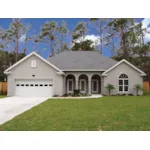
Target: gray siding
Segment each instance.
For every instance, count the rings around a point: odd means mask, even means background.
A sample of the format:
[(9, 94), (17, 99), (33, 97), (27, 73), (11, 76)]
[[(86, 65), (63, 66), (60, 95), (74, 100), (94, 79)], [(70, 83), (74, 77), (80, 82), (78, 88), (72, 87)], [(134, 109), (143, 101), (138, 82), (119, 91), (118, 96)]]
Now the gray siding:
[[(23, 62), (19, 64), (19, 65), (15, 67), (11, 70), (10, 69), (11, 73), (12, 74), (8, 75), (8, 91), (7, 95), (10, 96), (16, 95), (15, 94), (15, 79), (53, 79), (53, 82), (54, 94), (62, 95), (63, 93), (63, 76), (58, 75), (56, 70), (44, 62), (34, 55), (33, 55), (27, 59)], [(31, 62), (32, 60), (36, 60), (37, 66), (36, 68), (31, 68)], [(33, 73), (35, 76), (36, 77), (32, 77)]]
[[(113, 90), (112, 94), (118, 94), (119, 92), (119, 86), (118, 84), (119, 80), (119, 76), (124, 73), (124, 74), (128, 75), (129, 83), (129, 92), (127, 93), (131, 93), (135, 95), (136, 91), (135, 93), (135, 89), (134, 91), (133, 88), (135, 85), (136, 84), (141, 84), (143, 87), (143, 77), (139, 75), (141, 74), (130, 66), (125, 63), (123, 63), (121, 64), (109, 72), (108, 73), (106, 77), (104, 77), (104, 87), (109, 83), (114, 85), (116, 89), (114, 90)], [(108, 94), (108, 92), (105, 88), (104, 93), (104, 94)], [(140, 92), (140, 95), (144, 94), (142, 93), (144, 92)]]

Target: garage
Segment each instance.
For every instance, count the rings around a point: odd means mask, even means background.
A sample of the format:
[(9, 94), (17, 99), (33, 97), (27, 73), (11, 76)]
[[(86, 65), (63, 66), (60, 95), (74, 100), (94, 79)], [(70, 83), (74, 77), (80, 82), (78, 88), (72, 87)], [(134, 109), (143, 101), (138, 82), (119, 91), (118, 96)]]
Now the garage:
[(53, 93), (53, 80), (47, 79), (48, 80), (44, 79), (18, 79), (16, 80), (15, 81), (15, 95), (17, 96), (32, 97), (30, 96), (35, 97), (52, 97)]

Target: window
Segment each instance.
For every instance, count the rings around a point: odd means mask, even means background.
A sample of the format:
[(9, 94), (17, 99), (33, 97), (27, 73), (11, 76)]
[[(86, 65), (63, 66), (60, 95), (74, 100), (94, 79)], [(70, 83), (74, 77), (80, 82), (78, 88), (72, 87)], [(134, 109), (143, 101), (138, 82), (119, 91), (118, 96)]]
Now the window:
[(33, 84), (30, 84), (30, 86), (33, 86)]
[(43, 86), (43, 84), (40, 84), (40, 86)]
[(34, 68), (36, 67), (36, 60), (32, 60), (31, 63), (31, 67)]
[(38, 84), (35, 84), (35, 86), (38, 86)]
[(52, 84), (49, 84), (49, 86), (52, 86)]
[(26, 86), (29, 86), (29, 84), (26, 84)]
[(73, 79), (67, 79), (67, 91), (68, 93), (72, 93), (74, 89), (74, 83)]
[(72, 81), (70, 79), (69, 84), (69, 91), (72, 91)]
[(46, 83), (44, 86), (48, 86)]
[(128, 80), (128, 76), (125, 74), (121, 74), (119, 77), (119, 92), (128, 92), (128, 84), (129, 86)]
[(20, 84), (16, 84), (16, 86), (20, 86)]
[(84, 91), (84, 81), (81, 81), (81, 91)]
[(24, 84), (21, 84), (21, 86), (24, 86)]

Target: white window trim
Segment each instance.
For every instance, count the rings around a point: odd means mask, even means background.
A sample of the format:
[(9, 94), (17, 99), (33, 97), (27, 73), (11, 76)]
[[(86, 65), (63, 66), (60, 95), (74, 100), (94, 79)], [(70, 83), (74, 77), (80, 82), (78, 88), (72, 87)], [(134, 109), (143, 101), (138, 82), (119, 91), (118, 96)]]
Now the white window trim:
[[(86, 79), (80, 79), (80, 85), (79, 83), (80, 91), (80, 92), (85, 93), (86, 93), (86, 85), (87, 87), (86, 83)], [(81, 82), (84, 81), (84, 91), (81, 90)]]
[(37, 63), (36, 60), (32, 60), (31, 63), (31, 68), (36, 68), (37, 67)]
[[(68, 79), (67, 82), (67, 93), (73, 93), (74, 88), (74, 84), (73, 79)], [(72, 91), (69, 90), (69, 81), (72, 81)]]
[[(129, 91), (129, 79), (127, 78), (119, 78), (118, 82), (120, 80), (122, 80), (123, 81), (123, 85), (121, 85), (117, 84), (119, 85), (118, 88), (119, 93), (128, 93)], [(119, 91), (119, 86), (122, 86), (123, 87), (123, 91)], [(125, 85), (124, 82), (124, 80), (128, 80), (128, 85)], [(125, 91), (125, 86), (128, 86), (128, 91)]]
[[(98, 87), (99, 89), (98, 84), (98, 79), (92, 79), (92, 82), (95, 81), (97, 82), (97, 91), (93, 91), (93, 87), (92, 89), (92, 93), (98, 93)], [(91, 83), (91, 88), (93, 85), (93, 83)]]

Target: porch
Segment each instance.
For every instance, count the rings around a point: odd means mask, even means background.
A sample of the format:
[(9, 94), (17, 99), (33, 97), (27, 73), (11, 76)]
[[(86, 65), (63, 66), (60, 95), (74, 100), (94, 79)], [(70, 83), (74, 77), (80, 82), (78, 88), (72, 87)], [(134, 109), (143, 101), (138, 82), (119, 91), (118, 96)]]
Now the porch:
[(70, 94), (74, 92), (74, 89), (79, 89), (81, 93), (86, 93), (91, 95), (92, 94), (101, 94), (102, 85), (101, 81), (102, 82), (100, 74), (95, 74), (91, 75), (87, 74), (77, 74), (79, 75), (73, 74), (69, 74), (65, 76), (65, 93), (66, 93)]

